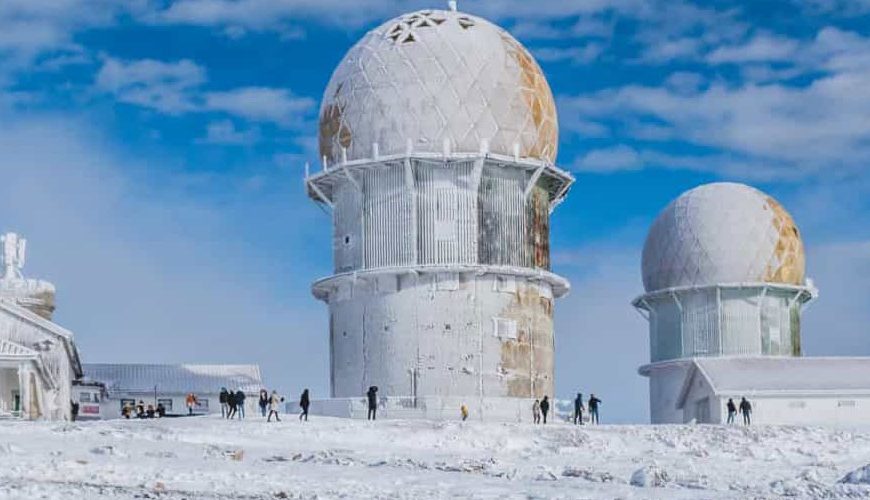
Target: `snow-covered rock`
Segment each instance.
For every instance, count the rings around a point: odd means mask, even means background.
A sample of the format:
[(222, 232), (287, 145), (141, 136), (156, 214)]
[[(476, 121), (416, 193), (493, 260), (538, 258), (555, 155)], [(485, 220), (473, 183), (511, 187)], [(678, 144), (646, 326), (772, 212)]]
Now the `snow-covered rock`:
[(672, 479), (668, 472), (655, 465), (649, 465), (637, 470), (631, 475), (630, 484), (637, 487), (663, 487), (672, 482)]
[(839, 483), (846, 484), (866, 485), (870, 485), (870, 464), (868, 464), (850, 472), (839, 481)]

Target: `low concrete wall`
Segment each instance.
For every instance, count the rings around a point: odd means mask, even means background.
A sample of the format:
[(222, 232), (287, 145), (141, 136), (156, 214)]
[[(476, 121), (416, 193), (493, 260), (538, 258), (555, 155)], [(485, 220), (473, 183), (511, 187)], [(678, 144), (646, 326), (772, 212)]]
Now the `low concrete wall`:
[[(532, 422), (532, 413), (533, 399), (513, 398), (484, 398), (471, 401), (458, 398), (439, 398), (435, 397), (415, 398), (385, 397), (379, 399), (377, 418), (389, 419), (461, 420), (460, 408), (464, 403), (469, 409), (469, 420), (500, 422)], [(339, 398), (319, 400), (312, 400), (309, 414), (342, 418), (367, 419), (367, 399), (362, 398)], [(297, 403), (287, 404), (287, 413), (298, 413)], [(555, 405), (551, 406), (555, 413)]]

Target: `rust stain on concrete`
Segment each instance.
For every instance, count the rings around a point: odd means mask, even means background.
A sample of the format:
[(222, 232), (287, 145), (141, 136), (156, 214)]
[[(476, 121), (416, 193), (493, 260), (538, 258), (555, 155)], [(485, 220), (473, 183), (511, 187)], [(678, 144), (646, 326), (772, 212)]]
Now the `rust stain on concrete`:
[(344, 107), (340, 104), (338, 98), (342, 89), (342, 84), (339, 84), (334, 92), (331, 103), (325, 105), (321, 113), (319, 127), (319, 146), (321, 158), (325, 156), (329, 161), (335, 161), (336, 149), (336, 138), (339, 147), (349, 148), (352, 142), (352, 132), (347, 126), (343, 119), (343, 115)]
[(536, 287), (525, 284), (520, 284), (511, 302), (501, 313), (500, 317), (517, 321), (517, 340), (507, 339), (502, 341), (500, 365), (506, 381), (507, 397), (539, 398), (545, 395), (554, 396), (554, 353), (552, 299), (542, 296)]
[(531, 115), (536, 131), (536, 137), (533, 144), (521, 144), (521, 154), (528, 157), (544, 159), (555, 162), (558, 150), (558, 123), (556, 107), (549, 85), (540, 67), (528, 51), (518, 42), (507, 34), (503, 34), (502, 38), (507, 48), (508, 52), (516, 61), (520, 70), (520, 83), (524, 101)]
[(767, 197), (767, 204), (774, 213), (774, 225), (778, 231), (779, 235), (774, 251), (775, 252), (776, 262), (768, 267), (763, 281), (799, 285), (804, 284), (806, 261), (805, 252), (798, 228), (789, 213), (773, 198)]
[(531, 267), (547, 270), (550, 268), (550, 258), (549, 227), (550, 223), (549, 212), (549, 197), (546, 190), (536, 186), (532, 191), (529, 203), (527, 207), (527, 217), (528, 225), (526, 246), (531, 260)]

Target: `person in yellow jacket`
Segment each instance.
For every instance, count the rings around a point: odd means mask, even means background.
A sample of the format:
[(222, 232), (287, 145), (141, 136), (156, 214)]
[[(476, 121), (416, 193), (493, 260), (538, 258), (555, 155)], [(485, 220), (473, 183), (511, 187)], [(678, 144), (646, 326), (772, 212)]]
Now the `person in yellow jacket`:
[(469, 413), (468, 407), (464, 404), (462, 404), (460, 409), (462, 420), (463, 421), (467, 420)]

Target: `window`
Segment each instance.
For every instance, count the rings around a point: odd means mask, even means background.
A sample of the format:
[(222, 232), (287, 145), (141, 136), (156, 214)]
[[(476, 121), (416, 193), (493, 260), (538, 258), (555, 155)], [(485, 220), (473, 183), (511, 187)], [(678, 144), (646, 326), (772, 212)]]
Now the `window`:
[(838, 407), (855, 407), (856, 405), (856, 401), (852, 400), (839, 400), (837, 404)]
[(197, 399), (197, 408), (202, 410), (206, 410), (206, 412), (209, 408), (209, 400), (205, 398), (201, 399)]
[(804, 401), (793, 401), (788, 404), (789, 409), (790, 408), (797, 409), (801, 409), (806, 407), (806, 402)]
[(513, 278), (505, 276), (496, 276), (495, 283), (495, 290), (499, 292), (510, 293), (516, 293), (516, 283)]
[(167, 412), (172, 411), (173, 407), (173, 401), (170, 397), (166, 399), (157, 399), (158, 405), (163, 405), (164, 408)]
[(436, 286), (437, 290), (446, 291), (456, 291), (459, 287), (459, 282), (458, 277), (456, 273), (439, 273), (436, 278), (437, 282)]
[(516, 321), (511, 319), (501, 318), (493, 318), (494, 332), (494, 336), (504, 339), (517, 340), (517, 328)]
[(81, 392), (79, 395), (79, 402), (82, 403), (90, 403), (91, 401), (91, 393), (89, 392)]
[(393, 293), (397, 291), (398, 285), (396, 276), (392, 275), (381, 275), (376, 278), (377, 287), (377, 291), (381, 293)]
[(135, 406), (136, 402), (135, 399), (121, 399), (120, 402), (120, 409), (124, 410), (123, 409), (126, 405), (130, 405), (131, 407)]

